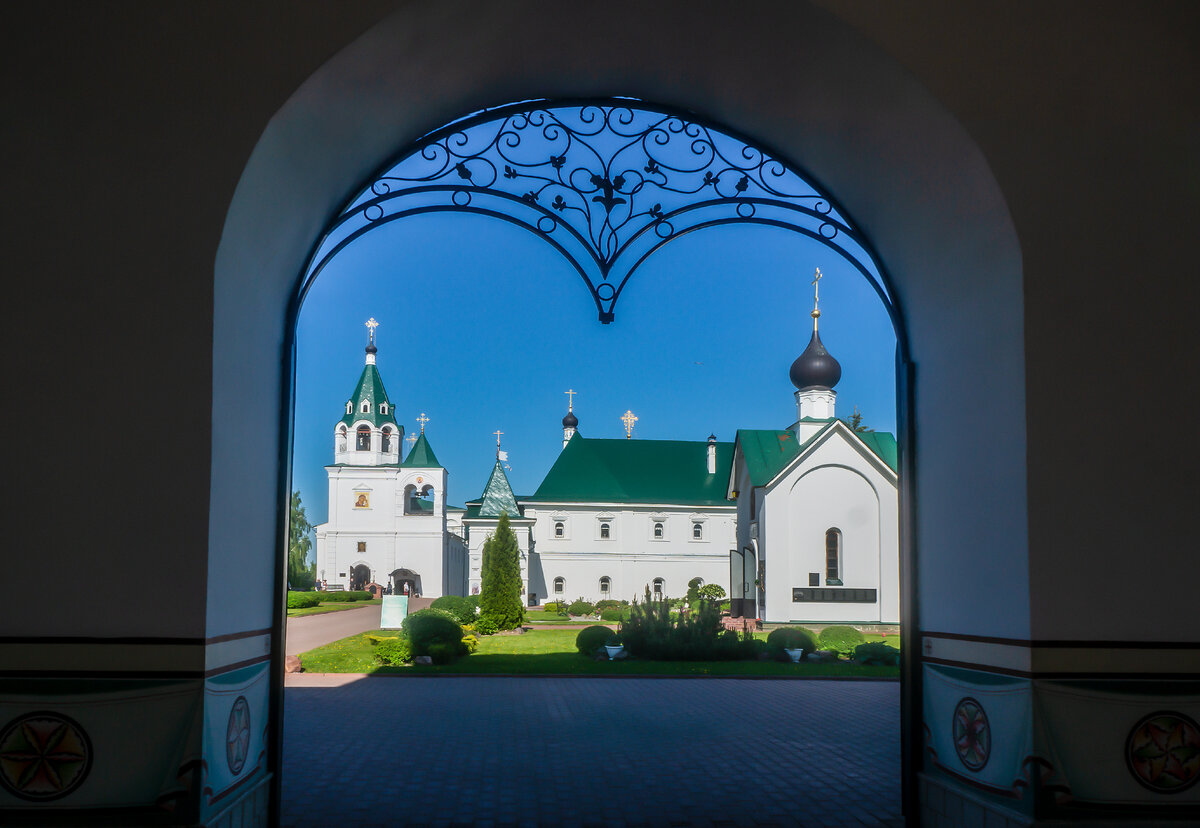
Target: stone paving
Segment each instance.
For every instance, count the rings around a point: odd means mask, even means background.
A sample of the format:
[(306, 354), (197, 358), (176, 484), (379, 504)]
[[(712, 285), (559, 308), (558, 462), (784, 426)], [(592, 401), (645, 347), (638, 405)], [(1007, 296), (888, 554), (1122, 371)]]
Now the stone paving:
[(804, 680), (464, 677), (369, 677), (289, 675), (285, 695), (283, 826), (460, 826), (585, 828), (651, 826), (900, 826), (899, 683)]

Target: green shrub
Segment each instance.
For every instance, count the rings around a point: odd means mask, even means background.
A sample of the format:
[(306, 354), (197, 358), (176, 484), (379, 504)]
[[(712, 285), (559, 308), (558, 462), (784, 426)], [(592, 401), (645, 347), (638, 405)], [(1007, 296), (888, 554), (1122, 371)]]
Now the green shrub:
[(782, 627), (769, 632), (766, 643), (768, 650), (777, 660), (785, 660), (789, 657), (782, 650), (801, 648), (807, 653), (811, 653), (819, 649), (818, 642), (818, 636), (813, 631), (803, 627)]
[(380, 640), (373, 653), (375, 660), (381, 664), (391, 666), (399, 666), (409, 662), (413, 656), (411, 642), (405, 636)]
[(437, 641), (430, 644), (428, 648), (428, 655), (430, 656), (432, 663), (437, 665), (448, 664), (457, 659), (463, 652), (461, 643), (457, 644), (452, 644), (448, 642)]
[(617, 638), (616, 634), (607, 627), (599, 625), (587, 626), (576, 636), (576, 648), (582, 655), (591, 656), (602, 646)]
[(327, 591), (319, 593), (322, 602), (330, 603), (353, 602), (363, 600), (372, 600), (372, 596), (369, 592), (363, 591), (356, 591), (337, 590), (333, 591)]
[(430, 648), (435, 644), (446, 644), (457, 653), (460, 648), (463, 635), (462, 627), (455, 618), (444, 610), (429, 608), (409, 615), (403, 622), (403, 626), (412, 644), (413, 655), (431, 655)]
[(479, 617), (474, 624), (474, 631), (481, 635), (491, 635), (498, 632), (498, 626), (494, 620), (488, 617)]
[(545, 603), (543, 608), (545, 612), (557, 613), (564, 604), (560, 601), (551, 601)]
[(594, 609), (597, 611), (601, 611), (612, 608), (616, 608), (620, 606), (620, 602), (612, 599), (603, 599), (594, 603)]
[(685, 598), (687, 603), (694, 604), (700, 599), (700, 590), (703, 580), (701, 577), (694, 577), (688, 581), (688, 587)]
[(857, 646), (854, 651), (854, 657), (860, 664), (872, 665), (895, 666), (899, 664), (900, 651), (884, 642), (867, 642)]
[(591, 603), (581, 598), (579, 598), (569, 606), (568, 611), (570, 615), (579, 616), (586, 616), (595, 614), (595, 606)]
[(399, 634), (390, 635), (374, 633), (367, 633), (365, 636), (372, 646), (376, 646), (385, 641), (394, 640), (403, 636)]
[(610, 622), (622, 622), (627, 620), (631, 617), (632, 611), (630, 607), (619, 606), (606, 608), (601, 611), (601, 619)]
[(821, 632), (819, 638), (820, 649), (837, 651), (840, 655), (851, 656), (855, 651), (856, 647), (863, 643), (865, 639), (861, 631), (849, 626), (836, 625), (824, 628)]
[(404, 635), (411, 635), (411, 626), (415, 618), (419, 624), (419, 619), (430, 616), (434, 616), (450, 620), (458, 623), (456, 616), (447, 610), (440, 608), (433, 608), (432, 606), (409, 614), (402, 620), (401, 629)]
[(289, 609), (317, 607), (320, 604), (321, 598), (319, 593), (309, 592), (289, 592), (287, 598), (287, 608)]
[(631, 605), (629, 618), (622, 623), (620, 630), (621, 641), (632, 655), (645, 659), (677, 661), (732, 660), (754, 658), (762, 648), (754, 642), (752, 633), (742, 636), (732, 632), (727, 633), (721, 629), (719, 610), (711, 601), (699, 601), (686, 616), (672, 612), (669, 601), (653, 599), (647, 587), (644, 601)]
[(466, 596), (445, 595), (433, 601), (431, 608), (441, 609), (450, 613), (463, 625), (474, 623), (476, 619), (476, 603)]
[(479, 643), (479, 639), (474, 635), (467, 634), (462, 638), (462, 646), (465, 650), (464, 654), (469, 654), (473, 653), (477, 650)]
[(726, 597), (726, 592), (723, 587), (715, 583), (709, 583), (699, 587), (698, 592), (699, 597), (712, 601), (719, 601)]

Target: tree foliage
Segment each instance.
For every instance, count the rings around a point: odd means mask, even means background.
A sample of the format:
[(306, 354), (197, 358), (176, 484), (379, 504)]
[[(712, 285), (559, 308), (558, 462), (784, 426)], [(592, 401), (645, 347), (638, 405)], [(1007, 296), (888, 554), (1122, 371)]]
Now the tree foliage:
[(843, 422), (855, 433), (873, 432), (875, 430), (868, 427), (863, 424), (863, 416), (856, 405), (851, 415), (847, 418), (843, 418)]
[(520, 625), (524, 618), (524, 611), (521, 595), (520, 553), (516, 536), (511, 530), (508, 514), (502, 514), (494, 534), (485, 542), (482, 553), (480, 616), (494, 622), (498, 630), (512, 629)]
[(312, 590), (315, 582), (316, 566), (315, 561), (310, 565), (307, 558), (312, 547), (311, 533), (314, 528), (307, 519), (305, 507), (301, 503), (300, 491), (294, 491), (291, 496), (290, 505), (288, 560), (288, 582), (291, 590)]

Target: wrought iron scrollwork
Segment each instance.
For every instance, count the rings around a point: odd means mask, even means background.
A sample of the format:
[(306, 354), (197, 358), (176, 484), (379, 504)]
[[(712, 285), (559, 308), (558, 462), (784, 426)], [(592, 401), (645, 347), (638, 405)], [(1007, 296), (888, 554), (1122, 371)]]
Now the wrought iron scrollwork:
[(614, 306), (632, 273), (661, 245), (697, 229), (735, 223), (754, 223), (792, 229), (830, 246), (858, 267), (890, 308), (891, 302), (868, 247), (828, 199), (780, 159), (747, 142), (688, 115), (633, 101), (613, 100), (600, 102), (526, 103), (485, 111), (429, 135), (378, 177), (343, 211), (318, 248), (308, 275), (310, 280), (344, 247), (379, 225), (411, 215), (442, 211), (462, 211), (492, 216), (515, 223), (543, 237), (573, 265), (590, 290), (602, 322), (612, 322)]

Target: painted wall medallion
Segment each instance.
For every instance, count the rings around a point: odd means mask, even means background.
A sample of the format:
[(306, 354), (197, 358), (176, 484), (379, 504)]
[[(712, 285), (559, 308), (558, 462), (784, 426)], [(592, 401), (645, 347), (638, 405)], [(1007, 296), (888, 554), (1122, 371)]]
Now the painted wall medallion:
[(1193, 786), (1200, 777), (1200, 726), (1186, 715), (1172, 711), (1159, 711), (1144, 717), (1131, 730), (1126, 742), (1126, 758), (1131, 773), (1142, 786), (1157, 793), (1179, 793)]
[(13, 795), (28, 801), (47, 801), (65, 797), (81, 785), (90, 772), (93, 756), (92, 746), (84, 729), (72, 719), (62, 714), (48, 711), (40, 711), (23, 715), (9, 722), (0, 733), (0, 784)]
[(990, 755), (991, 743), (990, 725), (982, 705), (973, 698), (964, 697), (955, 708), (952, 725), (952, 730), (956, 754), (964, 766), (971, 771), (980, 771), (987, 763)]
[(251, 733), (251, 720), (249, 706), (244, 696), (240, 696), (235, 700), (230, 713), (227, 727), (226, 742), (226, 756), (229, 769), (235, 776), (240, 773), (244, 766), (249, 752)]

